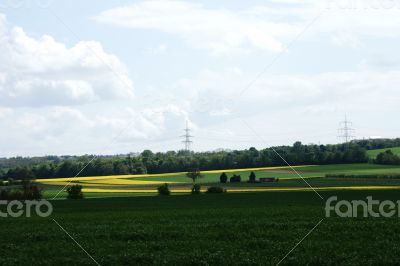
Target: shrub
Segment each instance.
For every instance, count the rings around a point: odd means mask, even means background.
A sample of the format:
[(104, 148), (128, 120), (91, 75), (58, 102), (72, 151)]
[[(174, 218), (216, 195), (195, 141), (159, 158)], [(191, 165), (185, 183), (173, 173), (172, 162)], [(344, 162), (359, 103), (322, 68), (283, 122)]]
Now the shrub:
[(5, 200), (9, 201), (16, 200), (23, 200), (23, 192), (20, 190), (1, 190), (0, 193), (0, 200)]
[(230, 182), (233, 183), (237, 183), (241, 182), (241, 176), (239, 175), (234, 175), (230, 178)]
[(22, 187), (18, 189), (4, 189), (0, 190), (0, 200), (10, 200), (8, 201), (15, 200), (38, 200), (42, 199), (42, 195), (41, 190), (38, 186), (34, 185), (29, 182), (25, 182)]
[(221, 187), (210, 187), (208, 188), (206, 193), (211, 194), (225, 193), (227, 191)]
[(228, 177), (225, 172), (221, 174), (220, 177), (220, 183), (227, 183)]
[(167, 183), (165, 183), (165, 184), (159, 187), (158, 186), (158, 191), (159, 195), (170, 195), (170, 191)]
[(252, 171), (249, 176), (249, 181), (247, 182), (252, 183), (256, 183), (256, 176), (254, 172)]
[(5, 200), (8, 196), (9, 191), (7, 190), (2, 189), (1, 191), (0, 189), (0, 200)]
[(191, 191), (192, 194), (200, 194), (201, 192), (201, 186), (198, 184), (194, 184)]
[(33, 184), (29, 181), (25, 181), (24, 180), (22, 189), (23, 191), (23, 199), (32, 200), (38, 200), (42, 199), (42, 194), (41, 190), (38, 186)]
[(67, 188), (68, 197), (66, 198), (71, 199), (81, 199), (83, 198), (82, 187), (81, 185), (74, 185)]

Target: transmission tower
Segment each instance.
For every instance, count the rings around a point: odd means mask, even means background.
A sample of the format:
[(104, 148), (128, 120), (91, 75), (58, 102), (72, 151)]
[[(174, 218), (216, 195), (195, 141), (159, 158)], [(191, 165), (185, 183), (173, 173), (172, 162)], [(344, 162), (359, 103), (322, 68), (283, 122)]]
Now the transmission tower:
[(352, 128), (353, 124), (348, 119), (346, 114), (345, 116), (345, 120), (340, 123), (340, 126), (342, 126), (338, 129), (339, 135), (338, 137), (342, 139), (344, 143), (349, 143), (353, 138), (354, 140), (354, 136), (353, 134), (355, 130)]
[(186, 128), (184, 129), (185, 133), (185, 134), (180, 137), (183, 138), (183, 141), (182, 141), (185, 145), (185, 149), (184, 149), (188, 154), (190, 151), (190, 147), (193, 142), (193, 141), (190, 139), (194, 137), (190, 135), (190, 132), (191, 130), (188, 125), (188, 122), (186, 122)]

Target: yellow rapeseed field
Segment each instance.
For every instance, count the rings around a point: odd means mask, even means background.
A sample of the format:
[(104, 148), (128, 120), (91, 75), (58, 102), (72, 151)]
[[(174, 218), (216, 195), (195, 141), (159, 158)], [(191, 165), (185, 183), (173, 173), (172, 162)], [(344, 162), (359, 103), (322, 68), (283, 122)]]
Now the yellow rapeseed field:
[(98, 180), (119, 179), (125, 179), (136, 178), (157, 177), (161, 177), (174, 176), (179, 175), (185, 173), (167, 173), (163, 174), (147, 174), (127, 175), (122, 175), (102, 176), (81, 177), (56, 178), (46, 179), (39, 179), (35, 182), (43, 183), (54, 182), (58, 182), (63, 181), (61, 182), (78, 181), (89, 181)]
[(79, 184), (80, 185), (84, 187), (107, 187), (112, 186), (143, 185), (158, 185), (167, 183), (170, 184), (175, 184), (180, 182), (160, 181), (150, 181), (122, 179), (107, 179), (105, 180), (100, 180), (102, 181), (94, 180), (93, 180), (85, 182), (80, 181), (80, 182), (73, 181), (71, 182), (63, 181), (65, 182), (40, 182), (39, 180), (39, 183), (43, 184), (60, 186), (73, 185)]
[[(83, 186), (85, 192), (97, 192), (95, 191), (104, 192), (134, 192), (138, 190), (131, 187), (134, 186), (159, 185), (164, 183), (173, 184), (184, 183), (186, 182), (166, 181), (161, 180), (165, 177), (182, 176), (186, 174), (185, 172), (178, 172), (176, 173), (154, 174), (121, 175), (105, 176), (77, 177), (69, 178), (36, 179), (36, 182), (44, 185), (63, 186), (79, 184), (79, 185)], [(291, 167), (265, 167), (261, 168), (237, 169), (202, 171), (203, 174), (216, 174), (224, 172), (229, 173), (233, 172), (256, 171), (264, 171), (278, 169), (288, 169)], [(151, 177), (159, 177), (160, 180), (145, 180)], [(123, 186), (127, 186), (128, 190), (122, 189)], [(188, 191), (177, 190), (177, 192), (186, 192)], [(151, 192), (155, 192), (155, 189), (152, 189)], [(306, 167), (304, 166), (294, 166), (297, 167)], [(293, 180), (297, 178), (289, 178)], [(141, 189), (139, 192), (143, 192)]]
[[(383, 190), (400, 189), (400, 186), (350, 186), (346, 187), (316, 187), (313, 189), (320, 191), (343, 190)], [(228, 192), (238, 193), (243, 192), (266, 192), (299, 191), (312, 191), (312, 188), (233, 188), (228, 190)], [(83, 188), (83, 192), (110, 193), (155, 193), (158, 191), (155, 189), (109, 189), (87, 188)], [(191, 189), (172, 189), (171, 192), (176, 193), (189, 193)], [(202, 189), (202, 192), (205, 192), (207, 190)]]
[(136, 180), (128, 179), (112, 178), (114, 179), (98, 180), (90, 180), (83, 183), (90, 184), (94, 185), (92, 184), (99, 185), (97, 184), (106, 185), (141, 185), (155, 184), (159, 184), (170, 183), (168, 184), (182, 183), (180, 182), (160, 181), (152, 181)]
[[(108, 180), (121, 179), (141, 178), (154, 177), (166, 177), (184, 175), (187, 173), (185, 172), (177, 172), (175, 173), (153, 174), (146, 174), (124, 175), (102, 176), (80, 177), (57, 178), (45, 179), (39, 179), (35, 182), (46, 184), (54, 184), (60, 182), (70, 182), (92, 181), (107, 180), (106, 183)], [(236, 172), (253, 171), (264, 171), (278, 169), (291, 169), (287, 166), (282, 166), (280, 167), (266, 167), (258, 168), (236, 169), (216, 170), (206, 171), (202, 171), (202, 174), (216, 174), (225, 172), (226, 173)], [(303, 165), (301, 166), (293, 166), (293, 168), (316, 166), (314, 165)]]

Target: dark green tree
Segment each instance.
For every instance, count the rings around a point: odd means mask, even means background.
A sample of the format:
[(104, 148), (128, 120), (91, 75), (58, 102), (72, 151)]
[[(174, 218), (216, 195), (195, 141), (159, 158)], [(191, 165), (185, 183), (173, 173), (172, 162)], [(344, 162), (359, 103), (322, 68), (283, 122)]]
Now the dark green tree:
[(249, 176), (249, 183), (255, 183), (256, 181), (256, 176), (254, 172), (252, 171)]
[(196, 183), (196, 180), (203, 177), (199, 169), (198, 168), (194, 168), (196, 169), (193, 169), (188, 172), (187, 172), (186, 176), (191, 179), (192, 179), (193, 183)]
[(164, 183), (166, 184), (160, 186), (157, 190), (158, 190), (159, 195), (163, 195), (166, 196), (170, 195), (170, 191), (167, 183)]
[(69, 186), (67, 189), (68, 196), (66, 197), (69, 199), (81, 199), (83, 198), (82, 187), (81, 185), (71, 185), (73, 186)]
[(374, 161), (374, 162), (378, 164), (391, 165), (399, 165), (400, 163), (400, 157), (395, 154), (390, 150), (386, 150), (385, 152), (379, 153)]
[(225, 172), (221, 174), (220, 177), (220, 183), (227, 183), (228, 177)]

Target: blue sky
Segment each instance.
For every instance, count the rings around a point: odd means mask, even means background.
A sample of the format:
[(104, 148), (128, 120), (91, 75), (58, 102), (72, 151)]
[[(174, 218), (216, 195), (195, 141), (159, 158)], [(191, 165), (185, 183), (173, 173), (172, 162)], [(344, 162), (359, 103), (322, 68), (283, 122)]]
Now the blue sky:
[[(374, 136), (397, 137), (400, 127), (396, 124), (399, 95), (399, 53), (400, 1), (300, 1), (296, 0), (272, 1), (100, 1), (9, 0), (0, 5), (0, 46), (2, 50), (0, 70), (0, 118), (2, 122), (0, 130), (0, 156), (98, 153), (105, 154), (137, 152), (147, 148), (162, 151), (183, 148), (179, 138), (187, 120), (193, 130), (195, 150), (233, 149), (288, 144), (298, 140), (308, 143), (337, 143), (337, 129), (345, 114), (354, 122), (355, 134), (358, 138)], [(250, 87), (241, 94), (250, 82)]]

